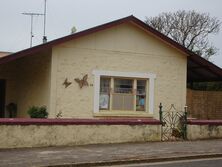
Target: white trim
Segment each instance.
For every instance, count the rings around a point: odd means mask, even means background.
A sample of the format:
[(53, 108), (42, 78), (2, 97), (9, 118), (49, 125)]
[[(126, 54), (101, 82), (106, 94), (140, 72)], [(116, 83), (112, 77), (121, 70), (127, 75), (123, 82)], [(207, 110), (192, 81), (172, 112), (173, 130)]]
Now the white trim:
[(150, 78), (149, 81), (149, 113), (152, 114), (153, 114), (154, 110), (154, 78)]
[(99, 75), (95, 75), (94, 80), (94, 113), (98, 113), (99, 111), (99, 99), (100, 85), (100, 76)]
[(96, 77), (96, 75), (103, 76), (123, 77), (138, 78), (156, 78), (156, 75), (155, 74), (147, 73), (143, 73), (127, 72), (123, 72), (109, 71), (93, 70), (93, 73)]
[(121, 77), (138, 78), (149, 79), (149, 111), (147, 111), (151, 114), (153, 114), (154, 110), (154, 79), (156, 78), (156, 74), (148, 73), (141, 73), (129, 72), (125, 72), (107, 71), (97, 70), (93, 70), (94, 78), (94, 113), (98, 113), (99, 111), (99, 100), (100, 82), (100, 77), (103, 76), (117, 77)]

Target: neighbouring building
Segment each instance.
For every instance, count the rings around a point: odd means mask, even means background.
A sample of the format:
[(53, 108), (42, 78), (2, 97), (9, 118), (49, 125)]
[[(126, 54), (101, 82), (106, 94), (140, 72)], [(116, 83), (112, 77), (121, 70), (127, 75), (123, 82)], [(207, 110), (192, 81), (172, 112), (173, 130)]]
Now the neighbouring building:
[(9, 52), (0, 51), (0, 58), (4, 57), (10, 54), (11, 54), (13, 53)]

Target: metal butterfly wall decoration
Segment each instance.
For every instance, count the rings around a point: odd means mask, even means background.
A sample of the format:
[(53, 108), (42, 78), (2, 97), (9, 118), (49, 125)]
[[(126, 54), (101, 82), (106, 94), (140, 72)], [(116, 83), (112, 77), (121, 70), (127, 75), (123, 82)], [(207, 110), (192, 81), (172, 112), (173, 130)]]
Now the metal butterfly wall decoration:
[(63, 83), (63, 84), (65, 87), (66, 88), (73, 83), (71, 82), (69, 82), (67, 78), (66, 78), (64, 82)]
[(80, 89), (84, 86), (88, 86), (89, 85), (87, 79), (88, 79), (88, 75), (86, 73), (85, 77), (84, 75), (82, 79), (77, 78), (73, 79), (79, 84)]

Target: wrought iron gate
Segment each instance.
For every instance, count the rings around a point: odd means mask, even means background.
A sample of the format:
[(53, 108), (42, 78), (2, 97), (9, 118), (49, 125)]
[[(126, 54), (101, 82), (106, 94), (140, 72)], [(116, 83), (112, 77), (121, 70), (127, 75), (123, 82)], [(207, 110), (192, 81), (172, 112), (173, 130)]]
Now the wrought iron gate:
[(172, 104), (169, 110), (162, 110), (163, 108), (162, 104), (160, 103), (159, 109), (159, 113), (160, 119), (162, 125), (161, 130), (161, 140), (164, 141), (171, 141), (184, 140), (188, 137), (186, 135), (187, 127), (187, 107), (184, 107), (184, 111), (180, 111), (176, 110), (175, 106)]

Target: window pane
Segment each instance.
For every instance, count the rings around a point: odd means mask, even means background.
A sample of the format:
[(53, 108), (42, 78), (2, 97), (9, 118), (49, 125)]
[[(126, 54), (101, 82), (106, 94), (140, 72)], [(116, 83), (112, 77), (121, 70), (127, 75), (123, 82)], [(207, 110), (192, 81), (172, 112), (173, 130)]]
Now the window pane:
[(123, 96), (120, 94), (113, 94), (112, 98), (113, 96), (112, 100), (113, 98), (112, 105), (112, 109), (115, 110), (123, 110)]
[(100, 92), (99, 107), (101, 109), (109, 109), (110, 95), (110, 78), (101, 78), (100, 81)]
[(100, 81), (100, 93), (103, 93), (108, 94), (110, 89), (110, 78), (101, 78)]
[(133, 93), (132, 95), (133, 89), (133, 80), (131, 79), (114, 79), (114, 86), (113, 103), (112, 102), (113, 106), (112, 105), (113, 110), (133, 110)]
[(133, 102), (134, 98), (133, 94), (113, 94), (113, 100), (112, 105), (113, 103), (112, 108), (114, 110), (122, 110), (133, 111)]
[(146, 80), (137, 80), (137, 94), (144, 95), (146, 94)]
[(135, 105), (133, 101), (134, 101), (134, 96), (132, 95), (125, 95), (124, 98), (124, 106), (123, 110), (126, 110), (133, 111), (134, 107), (134, 105)]
[(114, 82), (114, 92), (117, 93), (132, 93), (133, 87), (133, 80), (127, 79), (115, 79)]
[(137, 89), (136, 104), (136, 110), (139, 111), (145, 111), (146, 95), (146, 80), (137, 80)]

